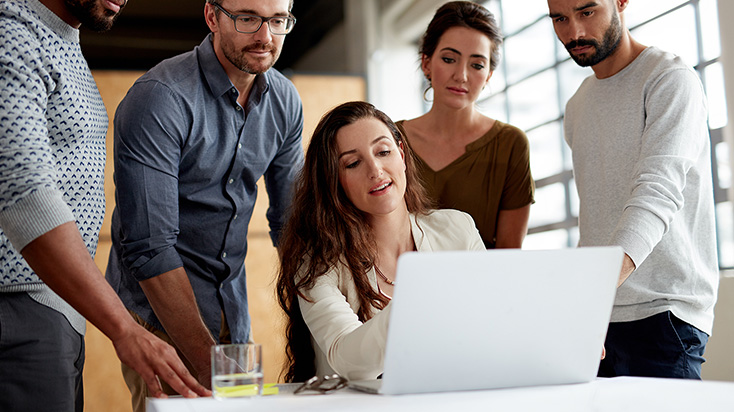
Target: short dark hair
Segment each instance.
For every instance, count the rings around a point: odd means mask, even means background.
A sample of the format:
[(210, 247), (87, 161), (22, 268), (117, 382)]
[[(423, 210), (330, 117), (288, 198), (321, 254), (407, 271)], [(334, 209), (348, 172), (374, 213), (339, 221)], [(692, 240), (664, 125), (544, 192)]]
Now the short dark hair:
[(433, 56), (442, 35), (449, 29), (455, 27), (464, 27), (476, 30), (486, 35), (490, 41), (490, 70), (494, 71), (498, 64), (500, 59), (499, 47), (503, 40), (501, 31), (492, 13), (482, 6), (471, 1), (453, 1), (445, 4), (438, 9), (422, 37), (419, 53), (428, 57)]
[[(222, 0), (206, 0), (206, 3), (215, 4), (217, 4), (221, 6)], [(294, 1), (295, 0), (290, 0), (289, 3), (288, 11), (291, 12), (293, 7)], [(217, 13), (219, 13), (219, 10), (216, 10)]]

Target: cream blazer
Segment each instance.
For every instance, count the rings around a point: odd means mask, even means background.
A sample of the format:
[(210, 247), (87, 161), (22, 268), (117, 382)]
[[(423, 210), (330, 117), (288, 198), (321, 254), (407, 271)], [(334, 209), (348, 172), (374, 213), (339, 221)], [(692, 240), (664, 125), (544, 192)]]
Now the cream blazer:
[[(310, 330), (316, 358), (315, 360), (317, 375), (322, 376), (337, 373), (351, 380), (373, 379), (379, 376), (383, 370), (384, 354), (391, 304), (381, 311), (373, 309), (373, 317), (365, 323), (358, 320), (357, 313), (359, 306), (355, 286), (351, 274), (345, 265), (340, 264), (318, 278), (312, 288), (303, 292), (312, 302), (299, 297), (299, 304), (303, 318)], [(453, 250), (484, 250), (484, 245), (472, 218), (466, 213), (450, 209), (434, 210), (430, 214), (420, 216), (410, 215), (412, 234), (417, 250), (423, 252)], [(376, 274), (373, 267), (367, 274), (372, 287), (377, 290)]]

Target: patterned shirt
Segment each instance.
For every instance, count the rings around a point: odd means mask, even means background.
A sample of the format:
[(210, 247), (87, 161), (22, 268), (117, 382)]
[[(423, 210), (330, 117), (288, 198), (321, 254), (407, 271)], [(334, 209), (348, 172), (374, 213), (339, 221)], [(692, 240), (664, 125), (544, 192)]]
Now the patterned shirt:
[(84, 320), (44, 284), (27, 264), (18, 251), (36, 238), (66, 222), (75, 220), (90, 254), (94, 255), (105, 208), (104, 187), (105, 139), (108, 121), (105, 107), (79, 45), (79, 32), (35, 0), (0, 0), (0, 292), (28, 291), (34, 299), (65, 314), (77, 331), (83, 334)]

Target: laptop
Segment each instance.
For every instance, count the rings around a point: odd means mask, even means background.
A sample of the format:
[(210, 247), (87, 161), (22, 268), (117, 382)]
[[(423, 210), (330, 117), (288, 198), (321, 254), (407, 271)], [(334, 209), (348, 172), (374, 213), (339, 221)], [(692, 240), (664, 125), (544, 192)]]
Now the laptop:
[(618, 247), (587, 247), (583, 248), (552, 250), (507, 250), (406, 253), (399, 258), (386, 345), (382, 379), (350, 382), (350, 387), (371, 393), (398, 394), (487, 389), (589, 382), (596, 378), (623, 258), (623, 250)]

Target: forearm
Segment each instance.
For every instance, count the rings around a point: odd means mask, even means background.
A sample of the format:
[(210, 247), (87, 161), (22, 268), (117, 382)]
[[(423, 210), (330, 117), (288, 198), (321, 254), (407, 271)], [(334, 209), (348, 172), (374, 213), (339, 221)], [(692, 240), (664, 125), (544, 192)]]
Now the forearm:
[(21, 254), (38, 276), (55, 292), (113, 341), (128, 333), (137, 326), (114, 291), (105, 280), (90, 255), (74, 222), (67, 222), (38, 237), (21, 250)]
[(142, 288), (155, 313), (165, 330), (177, 347), (191, 363), (199, 375), (206, 375), (210, 368), (210, 349), (216, 342), (206, 326), (198, 309), (194, 293), (184, 268), (179, 268), (140, 282)]
[(621, 286), (632, 273), (636, 267), (629, 255), (625, 254), (623, 260), (622, 267), (620, 272), (620, 276), (618, 282), (617, 287)]
[(55, 292), (105, 334), (112, 342), (121, 361), (134, 369), (142, 376), (153, 396), (163, 396), (159, 378), (165, 381), (179, 393), (187, 397), (210, 395), (210, 392), (196, 382), (188, 373), (172, 348), (146, 331), (132, 319), (117, 295), (98, 270), (88, 251), (74, 222), (67, 222), (38, 237), (21, 250), (23, 257), (40, 278)]

